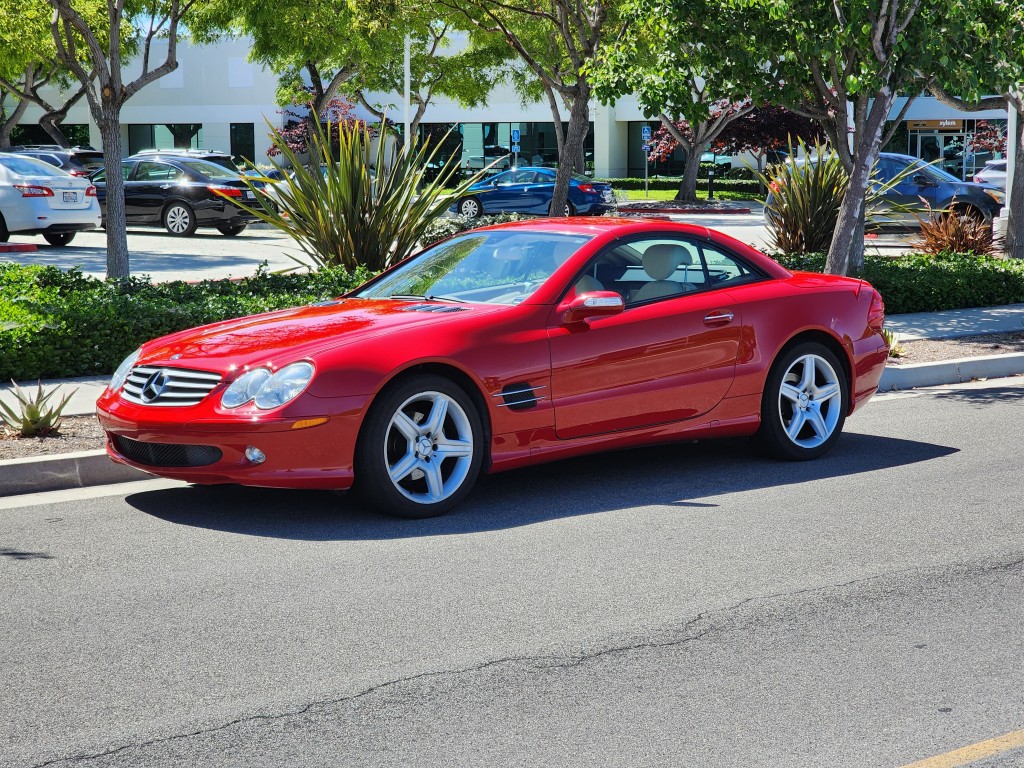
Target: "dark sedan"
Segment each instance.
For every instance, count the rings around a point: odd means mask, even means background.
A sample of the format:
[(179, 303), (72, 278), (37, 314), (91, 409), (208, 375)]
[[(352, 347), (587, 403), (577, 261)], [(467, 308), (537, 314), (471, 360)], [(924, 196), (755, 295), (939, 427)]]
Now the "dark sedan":
[[(544, 215), (549, 214), (554, 189), (556, 170), (543, 167), (521, 167), (497, 175), (473, 185), (466, 194), (453, 207), (453, 211), (469, 218), (475, 218), (482, 215), (509, 212), (528, 213)], [(574, 175), (571, 179), (565, 213), (569, 215), (600, 214), (616, 210), (611, 184), (592, 181), (589, 177)]]
[[(231, 202), (236, 200), (252, 206), (256, 202), (254, 194), (238, 174), (212, 162), (196, 158), (148, 155), (132, 156), (122, 161), (122, 173), (125, 180), (125, 208), (127, 225), (161, 226), (174, 236), (190, 236), (199, 227), (211, 227), (228, 236), (239, 235), (254, 218)], [(105, 172), (101, 170), (93, 175), (101, 207), (105, 213)]]

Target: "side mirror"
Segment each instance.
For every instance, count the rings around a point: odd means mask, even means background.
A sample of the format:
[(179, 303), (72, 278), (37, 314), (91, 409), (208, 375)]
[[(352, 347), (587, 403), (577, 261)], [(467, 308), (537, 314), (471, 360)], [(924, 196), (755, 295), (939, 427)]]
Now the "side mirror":
[(609, 316), (621, 313), (624, 309), (624, 301), (622, 296), (612, 291), (596, 291), (581, 294), (572, 299), (563, 316), (565, 323), (576, 323), (592, 317)]
[(930, 178), (923, 174), (916, 174), (913, 178), (913, 182), (919, 186), (934, 186), (934, 185)]

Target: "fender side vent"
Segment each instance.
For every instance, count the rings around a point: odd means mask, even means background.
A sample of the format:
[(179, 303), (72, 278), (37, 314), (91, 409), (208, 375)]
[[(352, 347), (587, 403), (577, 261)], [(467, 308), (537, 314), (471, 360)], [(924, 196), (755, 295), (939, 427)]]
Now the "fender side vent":
[(544, 387), (534, 388), (527, 382), (517, 382), (506, 385), (499, 395), (503, 401), (498, 407), (506, 407), (514, 411), (526, 410), (536, 407), (537, 403), (544, 398), (537, 393), (536, 389), (544, 389)]

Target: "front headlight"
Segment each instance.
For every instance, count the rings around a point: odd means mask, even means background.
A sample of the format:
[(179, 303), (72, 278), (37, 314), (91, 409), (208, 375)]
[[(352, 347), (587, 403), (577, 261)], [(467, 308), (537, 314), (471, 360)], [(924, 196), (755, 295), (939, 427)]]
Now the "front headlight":
[(1005, 205), (1006, 197), (1005, 193), (999, 190), (993, 189), (986, 189), (983, 191), (997, 203), (1001, 206)]
[(290, 401), (303, 391), (313, 376), (314, 370), (312, 364), (305, 362), (300, 362), (285, 367), (274, 374), (261, 386), (254, 399), (255, 405), (261, 409), (270, 409), (278, 407)]
[(253, 401), (258, 408), (266, 410), (278, 407), (292, 400), (305, 389), (312, 377), (314, 369), (311, 363), (299, 362), (285, 367), (275, 373), (265, 368), (258, 368), (244, 374), (234, 381), (224, 392), (221, 398), (222, 407), (236, 408)]
[(108, 386), (111, 392), (115, 392), (121, 388), (130, 372), (140, 356), (141, 352), (141, 347), (126, 358), (116, 369)]
[(272, 375), (268, 369), (258, 368), (244, 374), (233, 382), (225, 391), (221, 398), (222, 405), (227, 408), (234, 408), (239, 407), (253, 400), (260, 388)]

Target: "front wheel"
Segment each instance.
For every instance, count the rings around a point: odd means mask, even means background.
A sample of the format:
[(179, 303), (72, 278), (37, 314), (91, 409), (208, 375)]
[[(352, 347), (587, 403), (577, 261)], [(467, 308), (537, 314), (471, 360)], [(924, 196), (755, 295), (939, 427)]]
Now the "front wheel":
[(43, 235), (44, 239), (52, 246), (64, 246), (71, 242), (75, 238), (75, 233), (47, 233)]
[(356, 459), (356, 488), (369, 503), (389, 513), (406, 518), (426, 518), (442, 514), (460, 503), (472, 489), (482, 465), (484, 445), (481, 418), (469, 395), (451, 380), (437, 375), (423, 375), (409, 379), (384, 392), (369, 413), (360, 436)]
[(767, 455), (777, 458), (797, 461), (818, 458), (830, 450), (842, 431), (849, 403), (849, 387), (840, 362), (828, 348), (816, 342), (805, 342), (786, 350), (772, 365), (762, 397), (761, 424), (754, 442)]
[(194, 212), (188, 204), (181, 202), (176, 202), (169, 205), (164, 212), (163, 224), (168, 233), (177, 236), (191, 236), (197, 228), (197, 220)]
[(242, 224), (240, 225), (221, 225), (217, 227), (219, 232), (226, 236), (233, 237), (238, 235), (245, 230), (247, 225)]
[(480, 217), (483, 212), (482, 206), (477, 198), (469, 197), (460, 201), (458, 208), (460, 214), (466, 218), (473, 219)]

